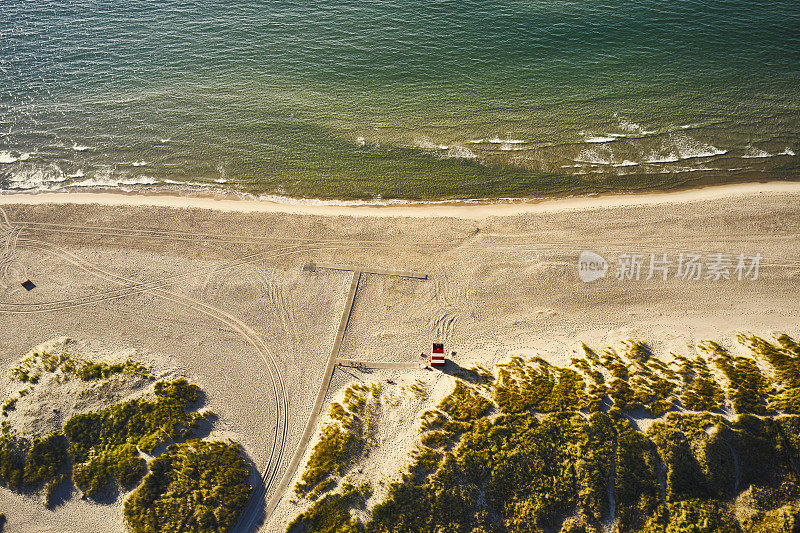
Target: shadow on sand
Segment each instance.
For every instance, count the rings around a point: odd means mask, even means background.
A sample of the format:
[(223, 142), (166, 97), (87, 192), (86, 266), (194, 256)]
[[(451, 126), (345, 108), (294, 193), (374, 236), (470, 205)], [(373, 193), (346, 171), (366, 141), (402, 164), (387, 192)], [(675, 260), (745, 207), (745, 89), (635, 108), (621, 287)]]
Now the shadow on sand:
[(474, 370), (465, 368), (459, 365), (450, 359), (445, 359), (445, 366), (435, 366), (429, 367), (435, 371), (439, 371), (443, 373), (469, 382), (475, 384), (484, 384), (484, 378), (479, 373)]
[(257, 530), (261, 526), (265, 519), (265, 510), (266, 492), (263, 478), (259, 475), (259, 471), (250, 457), (242, 449), (242, 455), (247, 463), (250, 471), (249, 481), (253, 488), (252, 494), (247, 505), (243, 510), (237, 522), (230, 530), (230, 532), (241, 533), (250, 533)]

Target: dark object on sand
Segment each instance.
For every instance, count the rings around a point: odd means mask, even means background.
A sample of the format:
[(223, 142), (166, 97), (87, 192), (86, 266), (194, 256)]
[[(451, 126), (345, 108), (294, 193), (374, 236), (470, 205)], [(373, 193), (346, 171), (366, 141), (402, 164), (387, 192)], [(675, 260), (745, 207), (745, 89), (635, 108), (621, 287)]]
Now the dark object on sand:
[(22, 283), (22, 287), (26, 289), (26, 291), (30, 291), (36, 287), (36, 286), (31, 280), (27, 280)]

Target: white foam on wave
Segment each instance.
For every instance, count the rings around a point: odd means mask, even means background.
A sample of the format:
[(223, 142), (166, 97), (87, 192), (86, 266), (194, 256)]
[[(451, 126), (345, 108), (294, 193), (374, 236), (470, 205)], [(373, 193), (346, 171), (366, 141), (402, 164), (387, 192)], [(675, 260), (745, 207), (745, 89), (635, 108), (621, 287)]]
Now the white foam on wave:
[(747, 159), (754, 158), (768, 158), (773, 157), (773, 154), (761, 149), (752, 146), (748, 146), (745, 151), (745, 152), (741, 157)]
[(140, 175), (134, 178), (127, 178), (119, 180), (119, 185), (153, 185), (159, 182), (158, 180), (150, 176)]
[(8, 180), (8, 188), (14, 190), (24, 190), (47, 191), (54, 190), (60, 188), (59, 184), (67, 179), (67, 178), (58, 166), (51, 164), (46, 166), (33, 166), (29, 165), (12, 173)]
[(582, 150), (578, 156), (578, 157), (573, 160), (578, 163), (584, 163), (594, 165), (611, 165), (615, 163), (613, 156), (609, 148), (604, 149), (606, 150), (590, 149)]
[(147, 161), (142, 161), (135, 161), (131, 163), (133, 165), (131, 166), (138, 167), (145, 166), (149, 164)]
[(227, 183), (228, 180), (225, 178), (218, 178), (213, 181), (216, 183), (222, 184)]
[(118, 180), (115, 180), (107, 178), (97, 177), (89, 178), (84, 180), (71, 183), (66, 186), (70, 187), (114, 187), (118, 186)]
[(437, 144), (433, 142), (426, 138), (422, 139), (418, 139), (414, 141), (414, 145), (419, 148), (427, 150), (436, 151), (447, 151), (450, 147), (449, 145), (441, 144)]
[(446, 157), (464, 159), (476, 159), (477, 155), (470, 150), (462, 146), (458, 145), (453, 145), (455, 146), (450, 147), (444, 155)]
[(78, 143), (74, 143), (72, 147), (72, 150), (81, 152), (84, 151), (91, 149), (91, 147), (90, 146), (80, 145)]
[[(661, 170), (660, 173), (664, 174), (680, 172), (695, 172), (716, 171), (724, 169), (709, 167), (678, 167), (676, 168), (666, 168)], [(730, 170), (735, 170), (733, 169), (727, 169)]]
[(728, 151), (723, 149), (719, 149), (712, 146), (711, 145), (709, 150), (702, 150), (695, 152), (685, 152), (681, 153), (681, 159), (704, 158), (708, 157), (712, 157), (720, 155), (724, 155), (728, 153)]
[(745, 151), (745, 152), (741, 157), (745, 159), (762, 158), (767, 158), (779, 156), (794, 156), (795, 152), (791, 148), (787, 147), (781, 152), (773, 154), (761, 149), (752, 146), (748, 146)]
[(724, 155), (729, 152), (711, 144), (707, 144), (696, 140), (690, 137), (682, 136), (675, 138), (675, 147), (681, 159), (692, 159), (700, 157), (713, 157), (719, 155)]
[(584, 138), (584, 142), (589, 143), (599, 143), (597, 144), (613, 142), (619, 138), (616, 136), (608, 135), (604, 136), (596, 135), (586, 135)]
[(660, 163), (673, 163), (682, 160), (712, 157), (727, 154), (728, 151), (700, 141), (681, 133), (671, 135), (667, 140), (663, 141), (660, 149), (652, 151), (644, 162), (655, 164)]
[(169, 179), (163, 179), (158, 182), (159, 183), (170, 185), (175, 185), (183, 187), (211, 188), (216, 188), (221, 189), (218, 185), (219, 181), (215, 179), (215, 182), (207, 182), (185, 181), (181, 181)]
[(364, 147), (366, 143), (366, 142), (364, 137), (357, 137), (356, 140), (356, 145), (360, 147)]
[(637, 123), (621, 118), (619, 118), (619, 126), (623, 131), (641, 136), (653, 134), (657, 132), (653, 130), (647, 130), (641, 125)]
[(66, 176), (69, 178), (75, 179), (84, 177), (85, 176), (84, 172), (80, 169), (79, 169), (74, 173), (73, 174)]
[(618, 121), (618, 128), (625, 133), (615, 132), (594, 133), (588, 132), (579, 132), (584, 138), (584, 142), (589, 143), (595, 143), (600, 144), (607, 143), (630, 137), (639, 138), (657, 133), (657, 130), (647, 130), (641, 125), (619, 117), (615, 114)]
[(171, 142), (171, 138), (161, 138), (160, 141), (162, 143), (166, 143)]
[(491, 138), (487, 142), (492, 144), (511, 145), (525, 144), (527, 141), (523, 140), (513, 139), (502, 139), (498, 137)]
[(8, 151), (0, 151), (0, 164), (9, 164), (14, 163), (20, 161), (26, 161), (30, 158), (31, 154), (26, 152), (17, 153), (17, 155), (14, 155), (14, 152)]
[(79, 181), (74, 182), (67, 185), (69, 187), (81, 188), (94, 187), (114, 188), (122, 186), (147, 185), (152, 185), (160, 182), (151, 176), (141, 175), (134, 177), (113, 177), (109, 171), (99, 171), (95, 176)]
[(518, 139), (503, 139), (497, 136), (489, 139), (478, 139), (468, 140), (467, 142), (474, 144), (481, 144), (486, 143), (494, 145), (499, 145), (498, 148), (505, 151), (520, 150), (524, 150), (523, 145), (527, 144), (529, 141)]
[(519, 144), (506, 143), (499, 145), (500, 150), (505, 151), (513, 151), (526, 150), (526, 147)]
[(424, 138), (422, 139), (417, 139), (414, 141), (414, 145), (419, 148), (426, 150), (436, 150), (438, 146), (428, 139)]
[(680, 128), (684, 130), (689, 129), (699, 128), (704, 126), (706, 124), (698, 123), (689, 123), (691, 124), (687, 124), (679, 126)]
[(668, 155), (664, 156), (659, 155), (654, 152), (645, 160), (645, 163), (655, 164), (666, 163), (672, 163), (677, 162), (681, 160), (681, 159), (671, 151)]
[(623, 167), (638, 166), (639, 164), (640, 163), (636, 162), (625, 159), (623, 162), (619, 163), (612, 164), (613, 167)]

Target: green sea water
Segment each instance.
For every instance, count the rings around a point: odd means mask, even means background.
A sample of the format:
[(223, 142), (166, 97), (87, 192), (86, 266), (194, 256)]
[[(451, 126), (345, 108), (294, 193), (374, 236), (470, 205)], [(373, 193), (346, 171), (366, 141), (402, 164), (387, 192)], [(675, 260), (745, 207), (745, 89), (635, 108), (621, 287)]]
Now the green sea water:
[(0, 189), (18, 191), (97, 188), (222, 190), (281, 197), (351, 200), (509, 198), (677, 187), (691, 184), (798, 177), (800, 142), (800, 10), (790, 1), (537, 0), (271, 1), (42, 1), (0, 0)]

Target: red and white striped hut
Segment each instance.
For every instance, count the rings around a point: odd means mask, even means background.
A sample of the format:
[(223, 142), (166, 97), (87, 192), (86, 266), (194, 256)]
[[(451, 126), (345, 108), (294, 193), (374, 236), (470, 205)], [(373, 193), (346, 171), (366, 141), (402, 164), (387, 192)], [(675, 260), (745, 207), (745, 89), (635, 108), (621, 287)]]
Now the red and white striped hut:
[(433, 348), (430, 362), (431, 366), (444, 366), (445, 364), (444, 347), (443, 343), (433, 343)]

